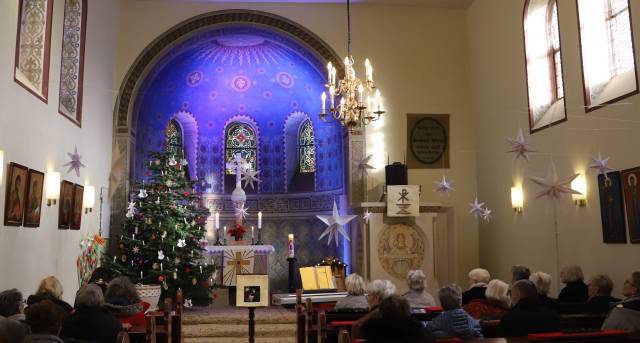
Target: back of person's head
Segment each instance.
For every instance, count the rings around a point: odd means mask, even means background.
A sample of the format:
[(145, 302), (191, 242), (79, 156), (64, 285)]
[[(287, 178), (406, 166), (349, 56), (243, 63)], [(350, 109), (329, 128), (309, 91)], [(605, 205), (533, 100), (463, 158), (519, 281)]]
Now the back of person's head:
[(64, 319), (67, 313), (59, 306), (48, 300), (44, 300), (28, 307), (26, 311), (26, 321), (30, 328), (33, 334), (41, 334), (58, 335)]
[(98, 285), (94, 284), (87, 284), (78, 291), (76, 295), (76, 306), (79, 308), (92, 308), (101, 307), (104, 303), (104, 299), (103, 294), (101, 289)]
[(349, 295), (360, 296), (365, 294), (365, 284), (363, 279), (359, 274), (353, 273), (346, 277), (345, 282), (345, 287)]
[(407, 284), (410, 289), (417, 292), (423, 292), (426, 286), (426, 276), (423, 271), (419, 270), (410, 270), (407, 274)]
[(405, 298), (398, 295), (393, 294), (382, 300), (379, 306), (379, 309), (383, 319), (393, 321), (407, 321), (411, 320), (411, 315), (409, 302)]
[(525, 266), (521, 265), (515, 265), (511, 267), (512, 279), (512, 284), (520, 280), (528, 280), (530, 276), (531, 273), (529, 268)]
[(59, 280), (54, 276), (49, 276), (42, 280), (35, 294), (44, 295), (48, 295), (53, 297), (57, 299), (60, 299), (63, 293), (63, 288)]
[(540, 271), (534, 273), (530, 276), (529, 280), (533, 282), (536, 287), (538, 294), (543, 295), (547, 295), (550, 289), (552, 278), (549, 274)]
[(441, 288), (438, 292), (438, 296), (442, 307), (444, 311), (456, 309), (461, 307), (462, 295), (461, 288), (455, 284), (451, 284)]
[(565, 284), (584, 280), (584, 276), (581, 267), (577, 265), (570, 265), (563, 267), (560, 273), (560, 281)]
[(514, 305), (520, 302), (521, 300), (536, 296), (538, 295), (536, 287), (533, 282), (527, 279), (523, 279), (515, 282), (512, 286), (512, 304)]
[(101, 284), (99, 283), (108, 284), (113, 278), (113, 274), (111, 270), (103, 267), (98, 267), (93, 271), (91, 276), (89, 280), (89, 283), (96, 283)]
[(23, 299), (22, 293), (18, 290), (14, 288), (15, 289), (10, 289), (0, 292), (0, 316), (9, 317), (22, 312), (23, 304), (22, 305)]
[(25, 334), (23, 326), (18, 321), (6, 318), (0, 316), (0, 343), (9, 343), (22, 342)]
[(128, 277), (124, 276), (120, 276), (113, 279), (109, 284), (106, 292), (104, 296), (107, 302), (117, 299), (125, 299), (130, 302), (135, 303), (141, 302), (138, 295), (134, 284), (130, 281)]
[(610, 296), (612, 292), (613, 288), (613, 281), (608, 275), (599, 274), (592, 277), (590, 282), (589, 287), (594, 289), (594, 294), (590, 294), (590, 296)]
[(370, 282), (367, 288), (367, 292), (369, 297), (373, 297), (381, 301), (389, 296), (394, 294), (396, 289), (394, 284), (390, 281), (386, 280), (375, 280)]
[(468, 275), (469, 279), (472, 283), (488, 283), (490, 280), (490, 273), (485, 269), (479, 268), (475, 268), (470, 271)]
[(485, 293), (485, 297), (488, 299), (498, 301), (506, 307), (510, 306), (509, 285), (501, 280), (495, 279), (489, 282), (486, 289)]
[(637, 271), (632, 273), (630, 278), (629, 279), (625, 281), (625, 283), (623, 287), (623, 295), (626, 297), (633, 297), (640, 296), (640, 271)]

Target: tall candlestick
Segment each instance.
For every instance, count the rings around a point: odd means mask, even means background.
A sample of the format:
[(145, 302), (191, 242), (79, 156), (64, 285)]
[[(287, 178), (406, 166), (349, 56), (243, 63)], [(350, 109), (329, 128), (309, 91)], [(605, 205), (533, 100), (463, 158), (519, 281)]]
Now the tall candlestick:
[(261, 229), (262, 227), (262, 212), (258, 212), (258, 229)]
[(294, 258), (295, 254), (294, 239), (294, 234), (289, 234), (288, 237), (288, 257), (290, 258)]
[(251, 226), (251, 238), (253, 241), (254, 237), (254, 226)]

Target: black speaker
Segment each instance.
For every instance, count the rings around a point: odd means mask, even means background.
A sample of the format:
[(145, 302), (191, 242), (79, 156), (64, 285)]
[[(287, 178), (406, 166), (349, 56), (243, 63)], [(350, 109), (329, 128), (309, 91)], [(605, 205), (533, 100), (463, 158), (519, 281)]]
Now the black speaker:
[(399, 162), (394, 162), (394, 163), (385, 167), (385, 180), (387, 186), (392, 185), (408, 185), (408, 169), (406, 165)]

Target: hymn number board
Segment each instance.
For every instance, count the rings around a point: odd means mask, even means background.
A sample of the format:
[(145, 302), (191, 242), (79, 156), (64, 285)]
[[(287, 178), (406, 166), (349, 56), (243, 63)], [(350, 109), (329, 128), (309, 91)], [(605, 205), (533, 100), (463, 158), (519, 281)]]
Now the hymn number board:
[(407, 114), (407, 146), (410, 151), (407, 157), (407, 164), (409, 168), (416, 169), (436, 169), (449, 168), (449, 115)]

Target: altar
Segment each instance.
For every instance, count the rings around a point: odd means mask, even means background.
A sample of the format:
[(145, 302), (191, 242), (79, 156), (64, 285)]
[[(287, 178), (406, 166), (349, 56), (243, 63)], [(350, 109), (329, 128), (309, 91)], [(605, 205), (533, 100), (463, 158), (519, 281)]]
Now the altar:
[(208, 262), (218, 267), (221, 272), (216, 274), (215, 283), (227, 287), (236, 285), (236, 275), (253, 274), (268, 274), (269, 270), (269, 255), (276, 250), (272, 245), (210, 245), (205, 247), (205, 255), (208, 260)]

